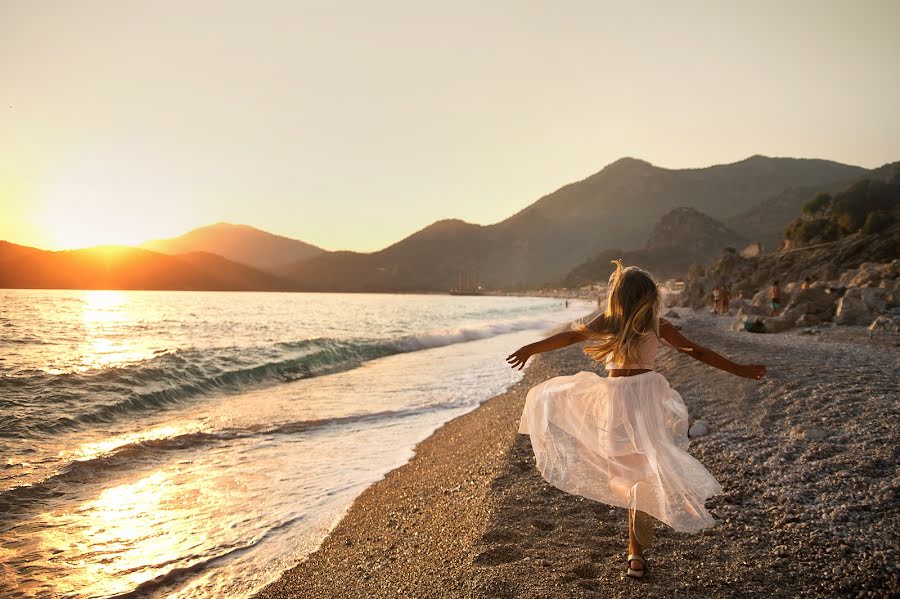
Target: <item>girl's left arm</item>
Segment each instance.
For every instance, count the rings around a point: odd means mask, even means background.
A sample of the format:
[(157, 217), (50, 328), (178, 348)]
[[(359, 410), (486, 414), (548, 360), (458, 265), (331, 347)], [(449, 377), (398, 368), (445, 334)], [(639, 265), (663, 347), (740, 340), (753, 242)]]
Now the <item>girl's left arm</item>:
[(521, 347), (513, 353), (508, 356), (506, 360), (512, 368), (522, 369), (529, 357), (536, 354), (563, 348), (573, 344), (587, 340), (588, 338), (585, 334), (577, 330), (570, 330), (556, 334), (537, 342)]
[(738, 376), (760, 380), (766, 372), (766, 367), (762, 365), (743, 365), (736, 363), (713, 351), (690, 340), (679, 332), (668, 320), (660, 318), (660, 337), (681, 352), (686, 353), (697, 360), (713, 367)]

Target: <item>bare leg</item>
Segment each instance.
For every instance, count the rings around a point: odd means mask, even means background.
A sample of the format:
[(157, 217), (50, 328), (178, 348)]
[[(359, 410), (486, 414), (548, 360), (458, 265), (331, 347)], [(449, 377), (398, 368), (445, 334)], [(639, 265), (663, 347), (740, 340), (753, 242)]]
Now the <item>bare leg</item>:
[[(632, 511), (628, 509), (628, 520), (629, 542), (629, 549), (628, 551), (629, 555), (636, 555), (642, 557), (642, 548), (635, 537), (633, 528)], [(629, 567), (634, 570), (643, 570), (644, 566), (640, 561), (634, 560), (629, 561)]]

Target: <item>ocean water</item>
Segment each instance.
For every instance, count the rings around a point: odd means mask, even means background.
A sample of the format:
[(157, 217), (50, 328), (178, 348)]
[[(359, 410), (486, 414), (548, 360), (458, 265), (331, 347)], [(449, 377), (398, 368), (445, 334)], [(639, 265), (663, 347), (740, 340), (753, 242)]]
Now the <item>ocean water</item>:
[(590, 304), (552, 299), (480, 296), (0, 290), (0, 597), (245, 597), (256, 591), (315, 549), (361, 491), (413, 457), (413, 447), (441, 424), (474, 408), (521, 378), (504, 361), (506, 355), (550, 329), (589, 313)]

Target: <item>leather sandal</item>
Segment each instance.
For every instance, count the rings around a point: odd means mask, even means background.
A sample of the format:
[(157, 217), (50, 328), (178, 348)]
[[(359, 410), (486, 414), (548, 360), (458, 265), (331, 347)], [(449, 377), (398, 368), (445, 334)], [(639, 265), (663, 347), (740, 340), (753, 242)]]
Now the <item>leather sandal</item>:
[[(646, 560), (642, 557), (634, 554), (629, 554), (627, 560), (628, 558), (627, 565), (628, 565), (627, 572), (627, 577), (637, 578), (641, 578), (647, 570)], [(640, 563), (644, 568), (637, 570), (631, 568), (631, 561), (636, 561)]]

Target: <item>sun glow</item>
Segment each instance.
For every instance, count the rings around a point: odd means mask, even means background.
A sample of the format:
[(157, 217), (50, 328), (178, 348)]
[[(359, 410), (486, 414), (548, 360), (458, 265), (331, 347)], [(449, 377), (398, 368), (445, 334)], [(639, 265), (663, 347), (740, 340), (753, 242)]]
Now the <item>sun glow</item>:
[(46, 245), (54, 249), (77, 249), (101, 245), (136, 245), (158, 236), (158, 231), (126, 214), (121, 208), (95, 207), (74, 199), (48, 202), (40, 218)]
[(173, 189), (183, 184), (177, 175), (153, 164), (145, 157), (126, 148), (117, 152), (111, 147), (85, 145), (78, 157), (69, 157), (35, 194), (34, 217), (42, 238), (41, 247), (54, 250), (77, 249), (102, 245), (136, 245), (151, 239), (177, 235), (198, 225), (189, 217), (190, 203), (173, 204)]

